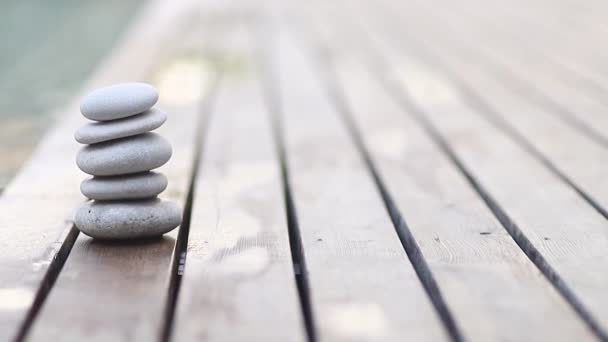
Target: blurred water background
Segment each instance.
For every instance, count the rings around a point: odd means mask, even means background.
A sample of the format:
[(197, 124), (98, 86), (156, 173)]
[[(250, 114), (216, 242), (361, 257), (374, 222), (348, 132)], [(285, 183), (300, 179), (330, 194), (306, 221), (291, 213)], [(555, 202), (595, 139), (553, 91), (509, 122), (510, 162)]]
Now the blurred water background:
[(103, 1), (87, 0), (0, 0), (0, 116), (0, 188), (4, 188), (31, 152), (47, 128), (53, 124), (52, 112), (71, 98), (106, 54), (142, 4), (143, 0), (107, 0)]

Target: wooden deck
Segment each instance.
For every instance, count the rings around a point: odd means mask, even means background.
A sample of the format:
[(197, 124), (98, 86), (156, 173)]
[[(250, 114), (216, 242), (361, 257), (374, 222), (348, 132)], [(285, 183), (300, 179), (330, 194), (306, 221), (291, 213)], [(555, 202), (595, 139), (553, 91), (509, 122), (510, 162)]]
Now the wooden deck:
[[(151, 0), (73, 102), (57, 111), (62, 117), (0, 197), (0, 341), (443, 341), (608, 341), (608, 77), (606, 5), (599, 1), (410, 1), (171, 1)], [(78, 112), (78, 98), (96, 86), (139, 79), (156, 85), (170, 120), (159, 130), (174, 146), (174, 156), (161, 170), (170, 178), (164, 197), (180, 203), (184, 209), (184, 224), (160, 240), (118, 243), (99, 242), (79, 233), (72, 223), (74, 210), (84, 199), (78, 188), (84, 176), (75, 166), (76, 144), (72, 133), (85, 121)]]

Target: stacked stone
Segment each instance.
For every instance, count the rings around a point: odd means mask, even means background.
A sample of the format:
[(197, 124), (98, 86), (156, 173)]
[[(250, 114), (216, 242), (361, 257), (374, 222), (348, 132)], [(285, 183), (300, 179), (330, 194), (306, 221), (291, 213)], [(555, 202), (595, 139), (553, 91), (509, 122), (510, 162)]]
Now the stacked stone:
[(85, 117), (96, 122), (86, 124), (76, 131), (75, 138), (79, 143), (88, 144), (78, 152), (76, 163), (82, 171), (93, 176), (83, 181), (80, 188), (83, 195), (92, 200), (82, 205), (78, 210), (75, 217), (75, 223), (79, 230), (93, 238), (106, 239), (124, 239), (157, 237), (177, 227), (181, 222), (181, 209), (174, 203), (160, 200), (156, 197), (166, 189), (168, 181), (163, 174), (150, 171), (163, 165), (170, 159), (173, 152), (169, 142), (159, 135), (151, 131), (161, 126), (167, 120), (167, 114), (154, 106), (158, 99), (158, 93), (154, 87), (143, 83), (123, 83), (99, 89), (86, 96), (81, 103), (80, 110)]

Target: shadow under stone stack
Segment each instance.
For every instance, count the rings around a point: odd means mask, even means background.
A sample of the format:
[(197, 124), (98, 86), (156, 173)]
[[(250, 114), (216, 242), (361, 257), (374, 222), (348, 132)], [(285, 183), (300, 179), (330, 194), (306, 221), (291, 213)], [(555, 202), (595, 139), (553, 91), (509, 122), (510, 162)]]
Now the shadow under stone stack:
[(112, 239), (149, 238), (163, 235), (181, 224), (181, 209), (174, 203), (160, 200), (156, 197), (167, 188), (167, 179), (163, 174), (150, 171), (163, 165), (170, 159), (172, 152), (169, 142), (159, 135), (151, 131), (161, 126), (167, 120), (167, 114), (154, 106), (158, 99), (158, 93), (154, 87), (144, 83), (123, 83), (99, 89), (84, 97), (80, 107), (81, 113), (87, 118), (96, 122), (86, 124), (77, 130), (75, 137), (78, 142), (87, 145), (78, 152), (76, 163), (83, 172), (94, 176), (81, 182), (81, 193), (91, 200), (80, 207), (75, 215), (75, 223), (79, 230), (93, 238)]

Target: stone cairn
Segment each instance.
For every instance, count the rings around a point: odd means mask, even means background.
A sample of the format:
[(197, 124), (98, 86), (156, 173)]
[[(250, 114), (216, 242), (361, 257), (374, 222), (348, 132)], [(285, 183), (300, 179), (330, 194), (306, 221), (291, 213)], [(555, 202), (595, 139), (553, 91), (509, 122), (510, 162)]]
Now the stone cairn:
[(156, 197), (166, 189), (168, 181), (163, 174), (150, 171), (164, 165), (170, 158), (173, 152), (170, 143), (158, 134), (149, 132), (159, 127), (167, 120), (167, 114), (154, 106), (158, 99), (158, 92), (154, 87), (143, 83), (124, 83), (98, 89), (85, 97), (81, 103), (80, 110), (85, 117), (96, 122), (86, 124), (76, 131), (75, 138), (78, 142), (87, 145), (78, 152), (76, 162), (81, 171), (93, 176), (83, 181), (80, 188), (83, 195), (92, 200), (85, 203), (76, 212), (75, 223), (79, 230), (93, 238), (104, 239), (124, 239), (157, 237), (177, 227), (181, 222), (181, 209), (174, 203), (160, 200)]

